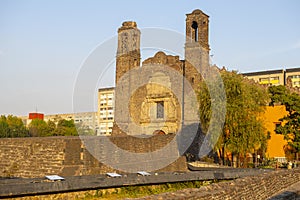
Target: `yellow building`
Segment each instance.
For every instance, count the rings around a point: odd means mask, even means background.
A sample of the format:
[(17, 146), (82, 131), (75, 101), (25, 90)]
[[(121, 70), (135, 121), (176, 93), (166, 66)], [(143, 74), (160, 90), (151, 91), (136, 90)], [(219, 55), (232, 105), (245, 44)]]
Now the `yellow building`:
[(292, 68), (290, 69), (286, 69), (286, 82), (290, 84), (293, 87), (300, 87), (300, 68)]
[(268, 145), (266, 155), (269, 158), (274, 158), (278, 160), (279, 161), (284, 161), (286, 160), (285, 156), (284, 147), (287, 143), (284, 139), (284, 136), (280, 134), (276, 134), (274, 130), (275, 130), (276, 126), (282, 125), (280, 124), (282, 123), (278, 120), (288, 114), (286, 110), (284, 105), (280, 105), (278, 106), (267, 106), (265, 112), (263, 116), (265, 127), (270, 134), (270, 140), (268, 141)]
[(243, 73), (244, 76), (250, 79), (252, 79), (260, 84), (269, 86), (274, 85), (285, 85), (285, 75), (284, 70), (270, 70), (268, 71), (264, 71), (247, 73)]
[(259, 84), (268, 86), (287, 85), (290, 87), (300, 87), (300, 68), (290, 68), (286, 69), (261, 71), (257, 72), (243, 73), (242, 75), (250, 79), (252, 79)]

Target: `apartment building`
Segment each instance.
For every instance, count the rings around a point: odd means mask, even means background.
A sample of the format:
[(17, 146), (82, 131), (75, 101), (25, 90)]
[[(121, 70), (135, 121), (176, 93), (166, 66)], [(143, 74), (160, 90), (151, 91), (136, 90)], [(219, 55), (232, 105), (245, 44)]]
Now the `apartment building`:
[(98, 91), (98, 120), (99, 130), (97, 134), (98, 135), (109, 135), (112, 133), (112, 129), (114, 120), (114, 87), (111, 87), (107, 88), (100, 88)]
[[(47, 122), (50, 120), (56, 123), (58, 123), (58, 121), (63, 119), (66, 120), (74, 120), (75, 125), (93, 130), (96, 134), (99, 130), (98, 123), (98, 113), (96, 112), (83, 112), (81, 113), (74, 113), (60, 114), (46, 115), (39, 113), (29, 113), (29, 116), (24, 116), (20, 117), (23, 121), (23, 123), (27, 126), (30, 124), (33, 119), (38, 118), (43, 120)], [(39, 117), (32, 117), (38, 115), (43, 115), (43, 118)]]
[(274, 85), (285, 85), (285, 75), (284, 70), (269, 70), (267, 71), (261, 71), (257, 72), (243, 73), (244, 76), (250, 79), (252, 79), (260, 84), (269, 86)]
[(289, 69), (271, 70), (264, 71), (245, 73), (241, 74), (248, 78), (252, 79), (260, 84), (268, 86), (270, 86), (275, 85), (273, 86), (282, 85), (287, 85), (291, 87), (300, 87), (300, 68), (287, 68)]
[(286, 69), (285, 73), (286, 79), (287, 84), (289, 84), (293, 87), (300, 87), (300, 68), (289, 68), (291, 69)]

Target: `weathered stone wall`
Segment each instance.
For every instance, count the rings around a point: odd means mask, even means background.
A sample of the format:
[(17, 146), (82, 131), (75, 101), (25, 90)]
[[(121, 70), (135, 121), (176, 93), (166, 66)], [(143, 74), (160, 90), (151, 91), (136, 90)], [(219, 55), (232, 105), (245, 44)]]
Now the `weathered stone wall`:
[[(63, 176), (67, 176), (90, 175), (116, 171), (100, 162), (92, 156), (83, 144), (79, 137), (44, 137), (42, 138), (10, 138), (0, 139), (0, 177), (42, 177), (46, 175), (57, 174)], [(156, 149), (156, 147), (162, 147), (170, 140), (171, 136), (161, 135), (152, 139), (142, 140), (131, 139), (127, 136), (123, 137), (111, 137), (111, 139), (115, 144), (119, 145), (123, 144), (124, 148), (133, 152), (148, 152)], [(164, 171), (184, 171), (187, 169), (185, 160), (182, 156), (178, 160), (161, 170)]]
[(0, 139), (0, 176), (5, 177), (9, 176), (30, 177), (36, 177), (41, 175), (50, 174), (57, 174), (63, 170), (64, 161), (65, 155), (65, 143), (64, 139), (60, 138), (22, 138), (14, 138), (12, 139), (8, 138), (6, 139)]
[[(280, 170), (271, 172), (256, 176), (252, 176), (231, 181), (218, 183), (203, 187), (200, 188), (186, 189), (174, 192), (155, 195), (138, 199), (145, 199), (149, 200), (154, 199), (173, 199), (171, 200), (180, 199), (204, 199), (202, 200), (211, 199), (219, 200), (228, 199), (244, 199), (251, 200), (264, 199), (268, 199), (271, 197), (276, 198), (276, 195), (283, 191), (290, 186), (297, 183), (300, 183), (300, 167), (292, 170)], [(295, 194), (298, 198), (300, 194)], [(300, 192), (300, 188), (296, 192)], [(282, 199), (288, 199), (287, 197)]]

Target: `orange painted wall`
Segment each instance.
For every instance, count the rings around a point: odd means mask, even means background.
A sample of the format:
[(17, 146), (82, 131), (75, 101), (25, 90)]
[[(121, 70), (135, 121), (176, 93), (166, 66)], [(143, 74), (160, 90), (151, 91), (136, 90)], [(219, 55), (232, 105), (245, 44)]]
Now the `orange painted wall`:
[(266, 156), (270, 158), (277, 157), (285, 157), (284, 149), (282, 148), (288, 143), (284, 140), (284, 136), (279, 134), (276, 134), (274, 130), (275, 130), (276, 124), (277, 123), (281, 122), (278, 120), (288, 114), (285, 108), (285, 106), (281, 105), (278, 106), (267, 106), (265, 112), (263, 116), (265, 127), (271, 134), (270, 133), (271, 138), (268, 142), (268, 146), (266, 154)]

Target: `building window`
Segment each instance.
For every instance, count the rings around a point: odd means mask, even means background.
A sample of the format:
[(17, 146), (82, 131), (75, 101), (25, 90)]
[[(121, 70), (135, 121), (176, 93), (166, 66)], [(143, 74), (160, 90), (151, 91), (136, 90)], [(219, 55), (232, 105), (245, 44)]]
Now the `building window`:
[(273, 80), (279, 80), (279, 76), (275, 76), (277, 77), (272, 77), (270, 78), (271, 82)]
[(300, 81), (294, 81), (293, 84), (293, 86), (298, 87), (300, 86)]
[(278, 85), (279, 83), (279, 76), (274, 76), (276, 77), (270, 77), (270, 84), (273, 85)]
[[(300, 78), (300, 75), (294, 75), (292, 76), (291, 77), (291, 78), (295, 79), (296, 78)], [(287, 77), (289, 78), (291, 76)]]
[(198, 40), (198, 23), (194, 21), (193, 21), (192, 25), (194, 36), (194, 41), (197, 42)]
[(157, 110), (156, 117), (157, 115), (157, 119), (161, 119), (164, 118), (164, 102), (162, 101), (160, 101), (156, 103), (157, 107), (156, 105)]
[(269, 82), (269, 78), (259, 78), (259, 82)]

